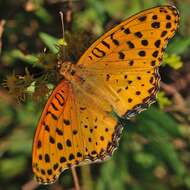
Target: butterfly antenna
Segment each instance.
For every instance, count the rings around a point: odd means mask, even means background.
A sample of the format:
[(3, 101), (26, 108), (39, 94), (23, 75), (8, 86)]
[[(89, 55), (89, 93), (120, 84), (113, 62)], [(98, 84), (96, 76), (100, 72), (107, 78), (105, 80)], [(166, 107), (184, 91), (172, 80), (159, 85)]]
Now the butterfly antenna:
[(64, 22), (63, 16), (63, 12), (60, 11), (59, 13), (61, 18), (62, 32), (62, 38), (63, 42), (62, 47), (62, 58), (65, 58), (65, 46), (64, 48), (65, 35)]

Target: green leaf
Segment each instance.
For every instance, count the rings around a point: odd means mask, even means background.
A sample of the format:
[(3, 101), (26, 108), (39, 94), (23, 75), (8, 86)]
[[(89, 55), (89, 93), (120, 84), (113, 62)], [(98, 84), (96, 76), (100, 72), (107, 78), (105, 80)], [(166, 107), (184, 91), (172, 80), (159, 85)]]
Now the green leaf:
[(25, 158), (20, 156), (21, 157), (15, 157), (11, 159), (12, 158), (3, 159), (0, 161), (0, 165), (1, 167), (0, 171), (0, 175), (2, 178), (0, 179), (4, 178), (8, 178), (13, 177), (19, 175), (19, 173), (20, 173), (25, 169), (27, 162), (26, 164), (26, 160)]
[(52, 17), (51, 16), (46, 9), (41, 6), (39, 6), (39, 7), (35, 13), (37, 17), (39, 17), (44, 23), (48, 23), (47, 24), (52, 22)]
[(25, 62), (30, 64), (34, 64), (39, 61), (38, 60), (38, 59), (36, 55), (32, 55), (32, 54), (25, 55), (24, 53), (17, 49), (14, 49), (8, 52), (4, 52), (3, 56), (3, 60), (6, 62), (10, 63), (13, 61), (11, 60), (20, 59)]
[(156, 138), (152, 137), (151, 150), (151, 151), (156, 153), (154, 154), (158, 156), (158, 158), (163, 159), (176, 174), (182, 176), (187, 172), (185, 167), (183, 163), (182, 163), (178, 157), (178, 153), (176, 152), (174, 147), (171, 143), (170, 141), (166, 141), (165, 139), (161, 138)]
[(46, 33), (40, 32), (39, 35), (40, 38), (45, 45), (49, 48), (52, 53), (58, 53), (58, 48), (56, 48), (57, 42), (58, 44), (58, 39)]
[[(181, 133), (179, 129), (179, 125), (176, 122), (169, 114), (165, 113), (157, 108), (153, 106), (152, 105), (149, 109), (138, 116), (138, 121), (139, 125), (140, 125), (144, 126), (142, 130), (146, 130), (148, 128), (145, 126), (149, 125), (148, 126), (150, 125), (150, 129), (154, 127), (151, 127), (151, 124), (155, 125), (161, 129), (159, 130), (164, 130), (168, 135), (173, 136), (181, 136)], [(140, 126), (139, 129), (141, 129)], [(148, 130), (147, 133), (149, 133)], [(160, 135), (159, 132), (158, 134)]]
[(170, 55), (166, 54), (164, 56), (163, 62), (163, 66), (166, 65), (168, 65), (174, 69), (176, 69), (176, 70), (182, 67), (183, 66), (183, 62), (181, 60), (180, 56), (174, 54)]
[(156, 159), (155, 158), (152, 154), (144, 152), (138, 152), (135, 156), (135, 161), (141, 165), (146, 168), (150, 167), (154, 164)]
[(167, 53), (173, 54), (177, 54), (178, 55), (183, 53), (187, 50), (190, 45), (190, 38), (188, 37), (181, 38), (177, 37), (175, 37), (169, 44), (167, 49)]
[(159, 106), (162, 110), (166, 107), (172, 104), (172, 101), (167, 98), (165, 94), (166, 93), (162, 91), (157, 94), (157, 99)]

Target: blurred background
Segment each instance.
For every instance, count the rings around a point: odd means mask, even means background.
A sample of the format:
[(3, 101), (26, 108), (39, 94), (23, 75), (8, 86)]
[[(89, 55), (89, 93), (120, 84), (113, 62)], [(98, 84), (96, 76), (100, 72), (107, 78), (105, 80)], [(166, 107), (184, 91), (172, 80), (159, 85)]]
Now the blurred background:
[(153, 105), (147, 110), (128, 121), (124, 129), (119, 148), (110, 160), (104, 163), (76, 168), (82, 190), (181, 190), (190, 189), (190, 63), (190, 0), (177, 0), (173, 1), (159, 0), (119, 0), (115, 1), (105, 0), (9, 0), (0, 0), (0, 34), (1, 40), (0, 45), (1, 49), (0, 62), (0, 184), (0, 190), (16, 190), (20, 189), (29, 190), (35, 189), (40, 190), (70, 190), (74, 188), (71, 171), (65, 171), (54, 185), (46, 186), (37, 185), (34, 181), (31, 166), (31, 157), (32, 141), (39, 117), (49, 93), (61, 78), (56, 70), (56, 54), (58, 50), (55, 44), (62, 36), (60, 16), (59, 11), (63, 11), (68, 40), (68, 57), (78, 58), (93, 40), (129, 16), (147, 8), (163, 4), (174, 3), (179, 10), (181, 18), (179, 30), (168, 46), (160, 72), (162, 78), (161, 87), (157, 103)]

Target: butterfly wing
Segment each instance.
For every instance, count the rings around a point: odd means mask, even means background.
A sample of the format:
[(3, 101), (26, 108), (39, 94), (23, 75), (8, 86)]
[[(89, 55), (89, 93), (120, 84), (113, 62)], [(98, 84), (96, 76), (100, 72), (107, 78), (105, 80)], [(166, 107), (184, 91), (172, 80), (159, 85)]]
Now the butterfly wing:
[(93, 102), (89, 105), (89, 101), (91, 101), (91, 97), (86, 97), (84, 100), (84, 95), (80, 89), (74, 88), (70, 82), (63, 80), (54, 90), (48, 100), (43, 112), (36, 131), (33, 144), (33, 153), (32, 158), (33, 168), (36, 178), (39, 183), (46, 184), (53, 183), (58, 177), (62, 171), (76, 165), (82, 165), (94, 161), (103, 160), (107, 159), (107, 155), (110, 154), (117, 145), (117, 138), (111, 134), (115, 134), (119, 135), (119, 130), (114, 128), (116, 124), (116, 119), (113, 118), (104, 111), (105, 106), (101, 108), (96, 106)]
[[(73, 122), (74, 123), (76, 119), (75, 111), (71, 113), (70, 109), (72, 99), (70, 95), (71, 91), (70, 85), (67, 81), (62, 81), (55, 89), (49, 98), (47, 103), (44, 109), (40, 120), (37, 127), (34, 139), (33, 146), (33, 152), (32, 156), (33, 170), (36, 176), (37, 181), (41, 183), (50, 183), (56, 179), (62, 168), (66, 167), (66, 158), (68, 155), (68, 150), (71, 144), (71, 139), (69, 138), (71, 134), (71, 130), (68, 131), (70, 125), (71, 117), (74, 119)], [(63, 154), (59, 153), (63, 148), (64, 150)]]
[(99, 85), (99, 88), (104, 89), (104, 95), (105, 99), (110, 99), (110, 93), (112, 93), (114, 98), (109, 101), (115, 111), (120, 116), (125, 116), (129, 117), (142, 110), (154, 101), (158, 90), (160, 77), (158, 73), (158, 68), (162, 60), (163, 54), (169, 39), (174, 35), (179, 23), (179, 16), (176, 8), (172, 6), (160, 6), (140, 12), (126, 20), (99, 38), (83, 55), (78, 62), (78, 65), (81, 71), (81, 75), (88, 76), (88, 80), (96, 81)]

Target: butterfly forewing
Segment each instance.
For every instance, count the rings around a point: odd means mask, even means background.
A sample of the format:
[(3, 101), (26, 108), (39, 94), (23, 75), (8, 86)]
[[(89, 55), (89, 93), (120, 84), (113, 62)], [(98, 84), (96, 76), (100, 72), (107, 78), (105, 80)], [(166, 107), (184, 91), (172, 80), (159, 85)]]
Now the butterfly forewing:
[[(108, 32), (101, 37), (86, 51), (79, 61), (78, 64), (84, 73), (88, 73), (89, 79), (90, 81), (92, 77), (94, 81), (99, 81), (99, 88), (105, 89), (105, 86), (113, 92), (117, 98), (114, 102), (110, 102), (112, 105), (116, 113), (120, 116), (127, 116), (129, 117), (135, 113), (139, 112), (145, 108), (154, 101), (157, 92), (159, 88), (159, 83), (160, 77), (158, 73), (158, 67), (161, 63), (164, 51), (169, 40), (174, 35), (179, 23), (179, 16), (175, 7), (169, 6), (160, 6), (162, 7), (157, 7), (143, 11), (131, 17)], [(105, 94), (105, 98), (108, 99), (110, 95), (109, 93)]]
[[(179, 22), (179, 17), (178, 12), (176, 8), (172, 6), (161, 6), (157, 7), (143, 11), (131, 17), (112, 29), (106, 33), (95, 42), (90, 47), (83, 55), (78, 62), (79, 65), (84, 65), (84, 68), (92, 66), (100, 67), (107, 66), (106, 62), (120, 62), (122, 65), (122, 61), (128, 63), (124, 60), (129, 60), (133, 59), (137, 60), (141, 59), (146, 58), (150, 60), (155, 58), (161, 58), (162, 53), (167, 44), (169, 39), (173, 36), (178, 26)], [(139, 62), (144, 63), (140, 60), (136, 66), (143, 68), (145, 65), (141, 64)], [(161, 56), (156, 56), (152, 55), (156, 50), (160, 50), (157, 54)], [(159, 65), (160, 61), (156, 60), (158, 64), (152, 65), (154, 66)], [(145, 51), (145, 57), (143, 54), (141, 51)], [(150, 66), (150, 61), (149, 63), (145, 66)], [(110, 67), (106, 69), (110, 69)]]

